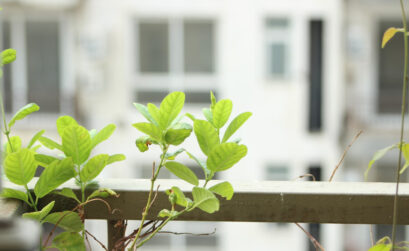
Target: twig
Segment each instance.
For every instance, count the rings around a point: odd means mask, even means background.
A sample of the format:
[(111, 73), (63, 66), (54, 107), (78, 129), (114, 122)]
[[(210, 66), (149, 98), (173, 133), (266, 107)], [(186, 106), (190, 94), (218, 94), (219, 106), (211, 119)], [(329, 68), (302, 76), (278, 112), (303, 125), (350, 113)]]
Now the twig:
[(153, 198), (149, 206), (149, 208), (152, 206), (156, 199), (158, 194), (158, 192), (160, 185), (158, 185)]
[(331, 182), (335, 174), (339, 167), (342, 163), (348, 151), (354, 143), (363, 132), (361, 129), (355, 136), (348, 146), (347, 146), (342, 155), (340, 160), (334, 169), (330, 177), (329, 181)]
[[(92, 248), (87, 235), (85, 233), (85, 238), (88, 245), (90, 251), (92, 251)], [(86, 229), (85, 232), (87, 232)]]
[(164, 231), (159, 231), (158, 234), (168, 234), (181, 235), (185, 235), (202, 236), (207, 236), (212, 235), (216, 233), (216, 228), (212, 231), (214, 232), (206, 233), (199, 233), (201, 234), (186, 232), (180, 232)]
[(88, 235), (92, 237), (97, 243), (99, 243), (104, 250), (108, 251), (108, 250), (103, 243), (99, 241), (96, 237), (86, 230), (85, 231), (87, 235), (86, 236)]
[[(130, 234), (129, 235), (118, 240), (115, 245), (115, 249), (118, 249), (122, 247), (123, 244), (123, 247), (126, 247), (135, 235), (138, 232), (139, 228), (137, 228)], [(143, 226), (143, 228), (151, 224), (156, 224), (154, 223), (158, 221), (150, 220), (151, 221), (147, 221)]]
[(305, 233), (312, 243), (316, 249), (318, 251), (318, 250), (325, 251), (325, 250), (319, 242), (307, 231), (298, 223), (296, 222), (295, 224)]
[(300, 175), (300, 176), (292, 180), (294, 180), (294, 181), (298, 179), (301, 179), (307, 177), (311, 177), (313, 181), (316, 181), (316, 179), (314, 175), (310, 174), (303, 174), (305, 175)]

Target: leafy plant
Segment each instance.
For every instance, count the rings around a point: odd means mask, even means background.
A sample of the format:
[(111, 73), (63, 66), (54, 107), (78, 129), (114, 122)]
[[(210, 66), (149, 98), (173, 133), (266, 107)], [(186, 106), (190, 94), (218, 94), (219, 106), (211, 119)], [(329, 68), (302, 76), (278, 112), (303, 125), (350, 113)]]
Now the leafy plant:
[[(158, 146), (161, 151), (159, 166), (154, 167), (149, 194), (139, 227), (136, 232), (127, 238), (133, 240), (128, 250), (133, 250), (143, 245), (156, 234), (170, 221), (197, 208), (207, 213), (213, 213), (219, 210), (219, 200), (216, 195), (222, 196), (229, 200), (232, 198), (234, 191), (232, 185), (226, 181), (217, 184), (209, 188), (205, 187), (217, 172), (228, 170), (242, 159), (247, 153), (247, 146), (239, 144), (239, 140), (228, 141), (233, 134), (238, 130), (252, 114), (248, 112), (241, 114), (231, 121), (221, 138), (221, 130), (226, 124), (230, 117), (232, 110), (232, 100), (224, 99), (217, 102), (215, 96), (211, 92), (211, 103), (210, 108), (203, 108), (204, 119), (197, 119), (191, 114), (180, 115), (186, 98), (183, 92), (173, 92), (164, 98), (159, 107), (151, 103), (145, 105), (134, 103), (135, 108), (146, 118), (148, 122), (139, 122), (132, 125), (144, 135), (136, 139), (136, 146), (142, 152), (148, 151), (152, 145)], [(163, 218), (162, 222), (158, 227), (146, 230), (142, 235), (143, 230), (147, 225), (145, 221), (154, 200), (154, 189), (156, 180), (163, 167), (181, 179), (192, 185), (192, 198), (186, 197), (179, 187), (173, 186), (166, 191), (169, 198), (170, 208), (161, 210), (157, 217)], [(193, 130), (200, 148), (205, 156), (205, 160), (200, 159), (184, 148), (180, 148), (171, 154), (169, 151), (171, 147), (181, 145), (191, 134)], [(198, 164), (203, 171), (205, 179), (202, 183), (190, 168), (175, 160), (183, 152)], [(183, 122), (184, 117), (188, 117), (193, 122), (193, 126), (187, 122)]]

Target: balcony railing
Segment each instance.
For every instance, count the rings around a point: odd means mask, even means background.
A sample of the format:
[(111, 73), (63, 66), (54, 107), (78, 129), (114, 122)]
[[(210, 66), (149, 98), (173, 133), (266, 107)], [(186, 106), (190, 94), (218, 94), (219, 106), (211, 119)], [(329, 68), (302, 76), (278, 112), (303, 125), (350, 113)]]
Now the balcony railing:
[[(200, 210), (195, 210), (177, 219), (184, 221), (225, 221), (256, 222), (288, 222), (321, 223), (360, 224), (391, 224), (395, 189), (395, 183), (345, 182), (304, 182), (250, 181), (248, 182), (232, 182), (235, 192), (234, 197), (229, 201), (221, 199), (220, 210), (213, 214), (207, 214)], [(106, 198), (114, 212), (110, 213), (106, 206), (102, 203), (97, 201), (89, 204), (85, 207), (85, 218), (90, 219), (107, 219), (108, 233), (108, 246), (112, 247), (118, 237), (118, 233), (114, 226), (119, 220), (137, 220), (141, 218), (141, 214), (149, 193), (150, 180), (138, 179), (104, 179), (99, 181), (100, 187), (106, 187), (115, 190), (121, 197)], [(170, 207), (167, 196), (164, 191), (175, 185), (179, 187), (190, 197), (191, 185), (179, 180), (158, 180), (156, 184), (160, 185), (157, 198), (150, 212), (149, 219), (153, 219), (161, 209)], [(403, 183), (400, 188), (398, 215), (398, 224), (409, 225), (409, 184)], [(0, 200), (0, 216), (10, 217), (23, 211), (22, 204), (12, 200)], [(51, 195), (40, 201), (40, 208), (51, 200), (57, 200), (55, 210), (70, 210), (76, 206), (75, 201), (56, 195)], [(64, 185), (79, 193), (78, 188), (71, 182)], [(17, 188), (10, 183), (6, 183), (5, 187)]]

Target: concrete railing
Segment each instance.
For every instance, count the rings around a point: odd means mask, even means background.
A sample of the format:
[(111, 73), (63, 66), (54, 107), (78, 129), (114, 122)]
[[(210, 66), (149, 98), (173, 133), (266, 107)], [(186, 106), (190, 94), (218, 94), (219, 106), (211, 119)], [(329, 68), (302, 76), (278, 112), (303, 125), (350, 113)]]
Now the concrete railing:
[[(288, 222), (321, 223), (360, 224), (392, 224), (393, 203), (395, 190), (395, 183), (345, 182), (304, 182), (251, 181), (247, 182), (231, 182), (236, 192), (231, 200), (220, 199), (220, 210), (212, 215), (197, 209), (177, 219), (185, 221), (229, 221), (252, 222)], [(119, 220), (139, 220), (149, 194), (150, 180), (134, 179), (104, 179), (99, 181), (100, 187), (106, 187), (114, 190), (121, 195), (117, 198), (112, 197), (106, 199), (115, 213), (110, 213), (105, 204), (97, 201), (89, 204), (85, 207), (85, 218), (90, 219), (106, 219), (108, 226), (108, 246), (112, 246), (118, 235), (114, 226)], [(190, 199), (192, 186), (180, 180), (158, 180), (156, 185), (160, 185), (157, 198), (150, 212), (149, 219), (153, 219), (161, 209), (171, 207), (164, 191), (174, 185), (180, 187)], [(409, 225), (409, 184), (402, 183), (400, 189), (398, 219), (398, 224)], [(55, 210), (70, 210), (76, 205), (74, 200), (55, 195), (51, 195), (41, 200), (40, 208), (51, 200), (57, 200)], [(23, 207), (14, 201), (0, 200), (0, 215), (12, 215)], [(79, 193), (78, 189), (73, 182), (64, 184)], [(6, 182), (5, 187), (14, 187)], [(218, 182), (213, 180), (209, 186)]]

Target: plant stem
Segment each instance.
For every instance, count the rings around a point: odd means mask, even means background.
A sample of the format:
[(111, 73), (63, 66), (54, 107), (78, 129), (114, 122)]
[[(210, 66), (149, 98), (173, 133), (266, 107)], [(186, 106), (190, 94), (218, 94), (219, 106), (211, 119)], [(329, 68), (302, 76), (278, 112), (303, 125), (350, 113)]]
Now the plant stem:
[(151, 205), (152, 196), (155, 182), (159, 173), (160, 170), (164, 163), (166, 154), (168, 149), (168, 146), (164, 146), (163, 149), (163, 154), (162, 152), (160, 163), (156, 171), (152, 177), (151, 180), (151, 185), (150, 190), (144, 212), (143, 211), (141, 222), (137, 234), (136, 234), (131, 246), (128, 250), (129, 251), (130, 251), (134, 250), (136, 242), (140, 235), (149, 210)]
[(38, 211), (37, 206), (37, 199), (36, 202), (33, 200), (31, 193), (26, 183), (24, 186), (27, 192), (29, 199), (29, 200), (32, 204), (33, 208), (34, 206), (35, 211)]
[(395, 250), (396, 232), (396, 227), (398, 215), (398, 195), (399, 191), (400, 173), (402, 153), (404, 127), (406, 100), (407, 81), (408, 51), (408, 44), (407, 31), (406, 16), (404, 8), (403, 0), (400, 0), (400, 4), (402, 13), (402, 20), (404, 32), (403, 34), (404, 38), (404, 58), (403, 81), (403, 92), (402, 96), (401, 117), (401, 121), (400, 142), (399, 147), (400, 149), (399, 154), (398, 165), (396, 175), (396, 188), (394, 200), (393, 218), (392, 235), (392, 251)]

